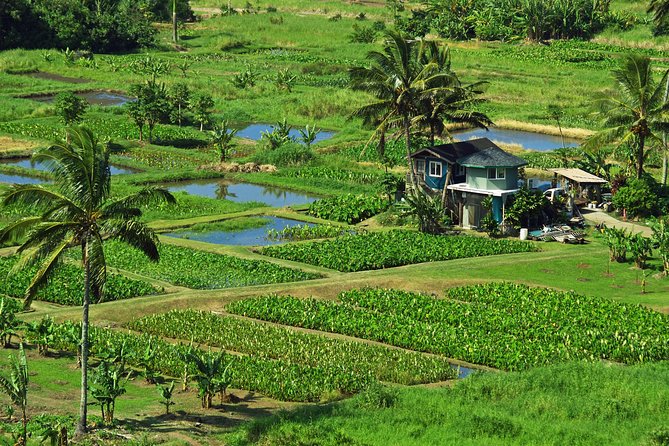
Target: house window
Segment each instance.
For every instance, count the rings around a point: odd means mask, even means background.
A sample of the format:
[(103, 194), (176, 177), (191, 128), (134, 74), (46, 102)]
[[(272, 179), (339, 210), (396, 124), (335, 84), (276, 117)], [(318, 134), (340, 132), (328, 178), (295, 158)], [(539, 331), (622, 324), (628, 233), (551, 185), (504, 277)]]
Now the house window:
[(505, 169), (503, 168), (489, 168), (488, 171), (488, 179), (505, 179)]
[(424, 175), (425, 171), (425, 160), (423, 159), (416, 159), (415, 162), (415, 169), (417, 174), (421, 174)]
[(442, 177), (442, 164), (439, 162), (434, 161), (430, 161), (429, 164), (429, 176), (434, 177)]
[(456, 176), (465, 176), (466, 174), (466, 170), (465, 166), (459, 165), (458, 164), (457, 172)]

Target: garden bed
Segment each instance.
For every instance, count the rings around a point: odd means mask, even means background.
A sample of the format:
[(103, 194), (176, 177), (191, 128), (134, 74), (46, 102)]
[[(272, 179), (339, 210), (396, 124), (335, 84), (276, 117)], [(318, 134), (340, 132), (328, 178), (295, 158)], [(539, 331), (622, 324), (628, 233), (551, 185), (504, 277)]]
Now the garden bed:
[(283, 324), (338, 333), (381, 342), (413, 350), (429, 352), (461, 360), (507, 370), (515, 370), (576, 360), (609, 360), (626, 363), (636, 363), (669, 359), (669, 317), (638, 305), (622, 304), (604, 299), (587, 297), (573, 293), (506, 283), (448, 289), (446, 299), (398, 290), (372, 289), (355, 290), (339, 294), (342, 303), (285, 296), (271, 296), (234, 302), (228, 305), (228, 310), (233, 313)]
[(439, 261), (481, 256), (538, 251), (533, 243), (513, 240), (504, 240), (462, 235), (454, 236), (439, 236), (423, 234), (418, 232), (394, 230), (386, 232), (375, 232), (345, 236), (330, 240), (268, 247), (263, 248), (260, 252), (268, 256), (310, 264), (346, 272), (379, 269), (432, 261)]

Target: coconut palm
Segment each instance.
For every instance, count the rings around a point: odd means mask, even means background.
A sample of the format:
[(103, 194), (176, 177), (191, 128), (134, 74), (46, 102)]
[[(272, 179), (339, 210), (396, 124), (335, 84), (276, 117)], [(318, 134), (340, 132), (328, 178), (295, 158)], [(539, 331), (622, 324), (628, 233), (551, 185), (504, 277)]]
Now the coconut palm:
[(462, 85), (456, 74), (451, 71), (450, 51), (448, 47), (438, 45), (433, 41), (424, 42), (420, 52), (422, 67), (433, 66), (435, 71), (439, 73), (451, 73), (439, 79), (443, 83), (422, 96), (419, 101), (419, 114), (414, 118), (414, 122), (429, 130), (430, 142), (434, 146), (435, 136), (447, 134), (450, 138), (445, 123), (457, 123), (486, 129), (492, 122), (485, 114), (475, 111), (475, 107), (483, 101), (479, 96), (484, 92), (485, 81), (478, 82), (466, 85)]
[(367, 56), (372, 66), (351, 68), (349, 72), (353, 89), (366, 91), (375, 97), (375, 101), (358, 109), (353, 115), (362, 117), (365, 122), (377, 122), (377, 132), (393, 127), (400, 128), (404, 134), (411, 182), (415, 184), (413, 169), (410, 160), (412, 119), (420, 114), (419, 106), (420, 100), (426, 96), (435, 95), (448, 88), (451, 83), (452, 73), (440, 70), (437, 63), (422, 64), (425, 59), (422, 54), (425, 47), (421, 42), (407, 40), (394, 30), (386, 33), (387, 41), (383, 51), (370, 51)]
[(669, 77), (669, 70), (665, 70), (659, 83), (653, 79), (651, 58), (628, 54), (623, 60), (622, 65), (613, 71), (616, 87), (614, 92), (601, 100), (599, 114), (602, 118), (604, 129), (588, 139), (585, 144), (585, 149), (597, 149), (606, 144), (613, 143), (618, 147), (629, 144), (633, 152), (635, 168), (637, 178), (641, 178), (647, 147), (663, 147), (661, 132), (669, 130), (669, 123), (666, 118), (669, 106), (664, 96), (664, 90)]
[(19, 269), (36, 264), (40, 266), (26, 291), (24, 305), (28, 309), (37, 291), (45, 284), (69, 249), (81, 248), (84, 284), (81, 338), (81, 396), (80, 417), (77, 427), (77, 435), (85, 434), (87, 413), (87, 377), (89, 310), (91, 295), (102, 299), (106, 277), (106, 263), (103, 245), (106, 240), (113, 239), (122, 241), (143, 252), (153, 261), (159, 260), (156, 235), (137, 218), (142, 214), (138, 207), (154, 203), (175, 202), (174, 197), (165, 189), (147, 188), (123, 198), (111, 199), (111, 177), (109, 165), (109, 153), (105, 146), (100, 145), (91, 131), (81, 127), (68, 129), (71, 143), (59, 143), (36, 152), (32, 160), (47, 164), (54, 174), (55, 185), (49, 188), (39, 185), (13, 185), (4, 195), (4, 205), (11, 205), (16, 203), (36, 207), (42, 210), (41, 215), (21, 219), (5, 227), (0, 233), (0, 243), (25, 237), (25, 241), (17, 250), (21, 256), (15, 267)]

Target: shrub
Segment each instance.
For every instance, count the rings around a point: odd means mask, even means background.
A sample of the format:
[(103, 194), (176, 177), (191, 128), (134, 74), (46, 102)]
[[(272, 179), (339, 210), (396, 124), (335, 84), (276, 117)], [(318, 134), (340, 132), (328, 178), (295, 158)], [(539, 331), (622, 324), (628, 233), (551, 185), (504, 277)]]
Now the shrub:
[(656, 191), (656, 185), (654, 180), (648, 176), (641, 179), (634, 179), (628, 180), (626, 184), (618, 189), (617, 193), (613, 197), (612, 202), (618, 209), (622, 209), (626, 218), (635, 218), (652, 216), (657, 214), (659, 210), (659, 197)]
[(264, 150), (256, 152), (253, 157), (253, 161), (258, 164), (269, 164), (277, 166), (297, 166), (305, 164), (313, 160), (314, 156), (314, 152), (310, 149), (298, 143), (291, 142), (284, 144), (273, 150)]
[(308, 213), (319, 218), (354, 224), (369, 218), (385, 210), (389, 205), (382, 197), (346, 194), (336, 197), (318, 200), (312, 203), (309, 208)]

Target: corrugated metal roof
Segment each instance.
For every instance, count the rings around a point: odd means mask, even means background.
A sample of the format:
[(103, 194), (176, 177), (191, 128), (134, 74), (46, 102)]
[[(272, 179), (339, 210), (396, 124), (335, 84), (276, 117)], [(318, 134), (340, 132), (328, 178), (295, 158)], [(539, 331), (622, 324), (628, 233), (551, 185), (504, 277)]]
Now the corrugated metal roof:
[(587, 172), (577, 168), (565, 168), (561, 169), (552, 169), (553, 172), (568, 179), (580, 184), (604, 184), (608, 182), (601, 178), (591, 174)]

